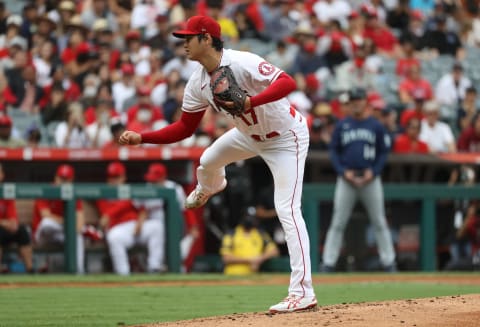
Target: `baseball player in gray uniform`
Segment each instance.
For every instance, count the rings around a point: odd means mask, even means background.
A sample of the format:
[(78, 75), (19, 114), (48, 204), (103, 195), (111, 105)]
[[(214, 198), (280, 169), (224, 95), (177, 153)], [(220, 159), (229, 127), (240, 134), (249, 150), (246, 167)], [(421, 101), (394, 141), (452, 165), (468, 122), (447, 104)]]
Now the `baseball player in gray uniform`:
[[(291, 106), (286, 96), (296, 88), (296, 83), (290, 76), (264, 59), (252, 53), (223, 48), (220, 25), (213, 19), (207, 16), (193, 16), (186, 23), (185, 29), (173, 32), (173, 36), (185, 39), (184, 47), (190, 60), (198, 61), (201, 65), (191, 76), (185, 88), (181, 116), (179, 120), (160, 130), (139, 134), (132, 131), (125, 131), (119, 140), (121, 144), (136, 145), (142, 143), (164, 144), (178, 142), (194, 133), (207, 109), (214, 110), (225, 115), (236, 126), (220, 137), (202, 153), (197, 171), (198, 186), (185, 200), (185, 208), (197, 208), (203, 206), (213, 194), (221, 191), (226, 187), (225, 166), (233, 162), (259, 156), (265, 161), (272, 173), (274, 180), (274, 200), (279, 219), (285, 232), (290, 257), (291, 273), (290, 284), (287, 297), (269, 308), (271, 313), (299, 311), (315, 307), (317, 303), (312, 284), (309, 239), (301, 208), (301, 197), (305, 162), (308, 150), (309, 136), (305, 118)], [(231, 114), (223, 107), (216, 104), (211, 90), (208, 86), (211, 82), (211, 73), (223, 66), (229, 66), (238, 83), (247, 94), (242, 113), (237, 115)]]
[(396, 270), (395, 259), (395, 254), (391, 235), (388, 228), (385, 215), (383, 188), (380, 175), (386, 161), (391, 145), (390, 137), (381, 124), (367, 112), (367, 95), (365, 90), (360, 88), (354, 88), (347, 93), (350, 115), (338, 123), (333, 133), (330, 148), (330, 154), (333, 165), (338, 175), (334, 197), (333, 217), (327, 233), (323, 254), (323, 271), (328, 272), (333, 272), (338, 259), (343, 240), (344, 230), (356, 203), (359, 199), (366, 209), (374, 228), (380, 260), (386, 271), (392, 271)]

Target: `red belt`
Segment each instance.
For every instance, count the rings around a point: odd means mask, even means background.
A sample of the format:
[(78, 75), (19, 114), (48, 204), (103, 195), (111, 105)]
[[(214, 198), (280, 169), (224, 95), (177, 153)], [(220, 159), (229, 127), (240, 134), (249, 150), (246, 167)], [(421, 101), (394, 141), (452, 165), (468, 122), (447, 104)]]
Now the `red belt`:
[[(269, 133), (263, 136), (264, 135), (255, 135), (257, 134), (250, 135), (252, 139), (256, 140), (254, 141), (262, 142), (266, 140), (266, 139), (270, 139), (276, 137), (280, 135), (281, 134), (276, 131), (273, 131)], [(292, 105), (290, 108), (290, 114), (294, 119), (296, 116), (296, 111), (294, 107)], [(300, 120), (301, 122), (302, 118), (300, 115)]]

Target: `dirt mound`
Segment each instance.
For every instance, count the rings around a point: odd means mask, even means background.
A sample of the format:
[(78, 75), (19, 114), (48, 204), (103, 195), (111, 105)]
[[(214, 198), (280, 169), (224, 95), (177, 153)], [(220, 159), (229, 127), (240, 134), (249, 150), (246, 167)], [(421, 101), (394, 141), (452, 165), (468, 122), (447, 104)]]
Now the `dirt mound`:
[(224, 316), (203, 318), (165, 323), (142, 325), (142, 327), (157, 327), (179, 326), (212, 327), (259, 326), (263, 327), (292, 326), (346, 326), (363, 326), (367, 327), (378, 326), (410, 326), (433, 327), (441, 326), (445, 327), (452, 326), (472, 327), (479, 326), (480, 316), (480, 294), (454, 296), (366, 303), (346, 304), (320, 307), (314, 311), (286, 314), (251, 313), (235, 314)]

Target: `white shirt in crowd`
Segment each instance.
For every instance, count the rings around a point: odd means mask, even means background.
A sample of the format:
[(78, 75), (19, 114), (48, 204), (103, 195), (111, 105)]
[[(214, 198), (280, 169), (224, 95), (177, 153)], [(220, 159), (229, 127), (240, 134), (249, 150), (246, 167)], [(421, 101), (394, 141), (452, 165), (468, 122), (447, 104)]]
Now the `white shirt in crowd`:
[(62, 148), (85, 148), (90, 146), (90, 142), (88, 137), (84, 129), (75, 128), (71, 133), (68, 142), (66, 139), (68, 131), (68, 122), (60, 122), (57, 126), (55, 133), (55, 142), (57, 147)]
[(429, 148), (432, 152), (441, 153), (449, 152), (448, 145), (454, 143), (455, 141), (453, 133), (449, 125), (441, 121), (437, 121), (434, 126), (430, 126), (424, 118), (421, 124), (421, 132), (419, 138), (426, 143), (427, 143)]

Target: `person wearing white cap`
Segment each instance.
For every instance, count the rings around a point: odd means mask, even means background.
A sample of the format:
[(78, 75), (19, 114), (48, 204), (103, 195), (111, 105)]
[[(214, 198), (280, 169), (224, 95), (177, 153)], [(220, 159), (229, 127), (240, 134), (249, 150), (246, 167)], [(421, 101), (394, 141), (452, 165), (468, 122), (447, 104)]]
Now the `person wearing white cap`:
[(439, 104), (434, 101), (430, 101), (424, 104), (424, 111), (425, 117), (422, 121), (420, 137), (418, 138), (428, 144), (430, 151), (434, 153), (452, 153), (457, 151), (455, 139), (452, 131), (449, 125), (439, 120)]

